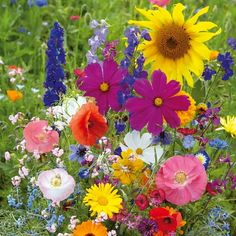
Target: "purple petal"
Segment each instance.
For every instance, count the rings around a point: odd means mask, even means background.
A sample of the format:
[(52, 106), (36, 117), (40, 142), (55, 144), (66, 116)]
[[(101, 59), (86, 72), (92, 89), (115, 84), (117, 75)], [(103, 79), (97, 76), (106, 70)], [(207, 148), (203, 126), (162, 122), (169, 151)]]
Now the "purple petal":
[(144, 98), (140, 98), (134, 97), (136, 98), (129, 98), (126, 103), (125, 106), (126, 110), (127, 110), (131, 113), (136, 112), (134, 113), (139, 112), (140, 112), (144, 110), (145, 109), (150, 107), (151, 108), (153, 106), (151, 102), (151, 100)]
[(121, 106), (118, 101), (118, 91), (120, 90), (119, 86), (115, 86), (114, 88), (114, 86), (109, 90), (108, 95), (108, 101), (111, 108), (115, 111), (119, 111), (121, 108)]
[(152, 84), (153, 90), (155, 93), (155, 95), (156, 97), (160, 97), (162, 94), (164, 89), (165, 91), (166, 89), (166, 87), (167, 79), (165, 74), (159, 70), (157, 70), (153, 72), (152, 77)]
[(176, 113), (177, 112), (175, 112), (167, 107), (162, 107), (162, 111), (164, 118), (168, 124), (169, 124), (171, 128), (175, 128), (179, 126), (180, 124), (180, 120)]
[(109, 109), (108, 101), (108, 97), (107, 93), (100, 93), (100, 96), (97, 97), (96, 95), (96, 97), (94, 96), (96, 98), (97, 104), (99, 108), (99, 112), (102, 114), (105, 114)]
[(153, 114), (151, 115), (153, 115), (149, 121), (148, 124), (148, 128), (147, 126), (148, 131), (154, 135), (158, 135), (162, 130), (163, 120), (162, 114), (162, 110), (158, 108), (159, 109), (155, 109)]
[(165, 91), (163, 91), (163, 98), (167, 98), (172, 96), (179, 92), (180, 90), (180, 83), (176, 81), (172, 80), (171, 81), (167, 83)]
[(85, 73), (87, 78), (86, 77), (86, 82), (90, 82), (92, 81), (97, 83), (95, 84), (98, 84), (102, 82), (103, 81), (102, 70), (100, 64), (96, 63), (91, 63), (93, 64), (89, 64), (85, 69)]
[(118, 65), (115, 61), (111, 60), (105, 60), (103, 63), (103, 75), (104, 81), (109, 82), (113, 81), (112, 80), (113, 75), (115, 74), (118, 69)]
[(188, 109), (190, 105), (190, 101), (189, 101), (187, 96), (183, 95), (179, 95), (181, 96), (170, 97), (172, 98), (167, 98), (164, 103), (164, 106), (169, 106), (167, 107), (173, 110), (180, 111), (184, 111), (188, 110)]
[(110, 83), (111, 85), (120, 83), (124, 77), (127, 72), (127, 70), (122, 69), (118, 69), (113, 75), (111, 81), (110, 79)]
[(150, 83), (147, 79), (139, 79), (135, 82), (134, 86), (134, 90), (135, 89), (137, 93), (144, 97), (153, 99), (154, 95), (152, 87)]

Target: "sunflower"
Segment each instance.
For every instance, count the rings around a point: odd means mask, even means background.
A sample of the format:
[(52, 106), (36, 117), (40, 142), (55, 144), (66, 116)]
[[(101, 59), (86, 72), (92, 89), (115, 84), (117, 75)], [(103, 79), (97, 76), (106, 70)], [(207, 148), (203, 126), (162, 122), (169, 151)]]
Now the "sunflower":
[(94, 216), (97, 212), (98, 216), (102, 211), (110, 217), (112, 217), (113, 213), (118, 213), (119, 211), (122, 207), (121, 202), (122, 204), (122, 200), (121, 195), (117, 194), (118, 190), (113, 188), (115, 187), (108, 183), (105, 183), (107, 184), (102, 183), (98, 185), (94, 184), (91, 188), (87, 189), (87, 193), (83, 201), (85, 205), (90, 206), (90, 210), (92, 211), (91, 215)]
[(218, 130), (224, 130), (229, 133), (230, 133), (232, 137), (236, 137), (236, 116), (228, 116), (225, 118), (220, 118), (220, 122), (222, 126), (222, 127), (215, 129)]
[(103, 225), (100, 223), (95, 223), (90, 220), (89, 220), (85, 222), (84, 222), (76, 227), (73, 232), (73, 236), (107, 236), (107, 228)]
[(129, 21), (129, 24), (133, 24), (139, 26), (149, 28), (150, 32), (151, 40), (139, 45), (139, 49), (143, 51), (146, 64), (152, 63), (152, 70), (160, 69), (166, 74), (168, 78), (176, 80), (182, 83), (184, 77), (185, 78), (189, 86), (193, 87), (194, 82), (191, 73), (192, 72), (199, 77), (202, 73), (204, 69), (203, 60), (209, 60), (211, 52), (204, 43), (216, 35), (220, 34), (221, 29), (215, 32), (207, 31), (218, 26), (210, 21), (197, 22), (200, 16), (208, 12), (209, 7), (202, 8), (193, 16), (189, 19), (185, 21), (183, 13), (182, 13), (185, 8), (182, 4), (179, 3), (174, 6), (172, 15), (165, 9), (160, 7), (156, 10), (152, 10), (136, 9), (149, 20), (145, 21)]

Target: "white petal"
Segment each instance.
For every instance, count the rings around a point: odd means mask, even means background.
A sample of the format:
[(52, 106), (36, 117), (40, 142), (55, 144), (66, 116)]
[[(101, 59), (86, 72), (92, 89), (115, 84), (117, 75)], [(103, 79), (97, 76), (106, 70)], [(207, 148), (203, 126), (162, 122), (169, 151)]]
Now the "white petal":
[(152, 136), (150, 133), (145, 133), (141, 136), (140, 143), (140, 148), (145, 149), (152, 143), (152, 138), (151, 140)]
[(128, 147), (124, 145), (121, 143), (120, 142), (120, 147), (122, 150), (123, 151), (127, 150), (128, 148)]
[(163, 149), (160, 145), (157, 145), (155, 148), (156, 153), (157, 157), (157, 161), (160, 159), (163, 154), (164, 150)]
[(130, 133), (132, 133), (133, 144), (134, 143), (136, 148), (141, 148), (141, 143), (140, 132), (136, 130), (134, 130)]
[(144, 162), (149, 163), (155, 163), (155, 156), (154, 147), (150, 147), (146, 149), (143, 151), (142, 157), (141, 155), (140, 157)]
[(126, 134), (124, 140), (125, 144), (129, 147), (127, 148), (131, 148), (132, 150), (136, 150), (137, 148), (137, 147), (134, 142), (132, 133), (130, 132)]

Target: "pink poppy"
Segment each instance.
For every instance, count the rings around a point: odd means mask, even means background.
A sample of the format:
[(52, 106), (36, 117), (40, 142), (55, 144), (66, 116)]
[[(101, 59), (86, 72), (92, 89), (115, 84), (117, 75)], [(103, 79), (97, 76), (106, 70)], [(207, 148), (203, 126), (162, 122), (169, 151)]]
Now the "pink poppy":
[(149, 2), (158, 6), (162, 7), (168, 5), (170, 2), (170, 0), (149, 0)]
[(158, 189), (162, 189), (165, 193), (165, 199), (170, 202), (179, 206), (187, 204), (187, 203), (195, 201), (201, 198), (201, 197), (205, 191), (207, 183), (207, 175), (204, 167), (198, 159), (191, 155), (184, 156), (174, 156), (168, 159), (161, 167), (157, 174), (156, 179), (156, 184)]
[(72, 15), (71, 17), (70, 15), (70, 20), (72, 21), (76, 21), (80, 19), (80, 16), (76, 15)]
[(56, 169), (49, 170), (41, 172), (39, 176), (38, 177), (37, 184), (42, 192), (44, 197), (51, 200), (56, 203), (60, 203), (59, 202), (64, 200), (68, 197), (74, 192), (74, 189), (76, 184), (74, 178), (70, 175), (68, 174), (66, 170), (60, 168), (56, 168)]
[(50, 152), (54, 147), (54, 146), (58, 144), (59, 140), (59, 133), (54, 130), (52, 130), (48, 129), (48, 122), (45, 120), (38, 120), (36, 121), (32, 121), (28, 123), (24, 129), (23, 133), (26, 143), (26, 149), (28, 152), (37, 153), (41, 154)]

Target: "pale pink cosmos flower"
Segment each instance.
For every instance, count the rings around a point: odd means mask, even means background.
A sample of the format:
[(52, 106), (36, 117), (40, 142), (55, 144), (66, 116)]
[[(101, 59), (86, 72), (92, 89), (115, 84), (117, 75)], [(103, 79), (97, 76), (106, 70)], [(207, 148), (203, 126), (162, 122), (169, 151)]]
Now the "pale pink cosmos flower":
[(156, 181), (157, 189), (165, 191), (165, 199), (171, 203), (181, 206), (186, 204), (192, 202), (199, 200), (204, 193), (206, 188), (207, 182), (207, 175), (204, 167), (198, 159), (191, 155), (184, 156), (174, 156), (166, 160), (158, 172), (156, 177)]
[(158, 6), (161, 7), (168, 5), (170, 2), (170, 0), (149, 0), (149, 2)]
[(20, 168), (19, 168), (18, 172), (21, 178), (26, 178), (24, 177), (28, 176), (29, 172), (29, 169), (24, 166)]
[(59, 136), (58, 132), (55, 131), (48, 128), (48, 122), (45, 120), (35, 120), (37, 121), (32, 121), (27, 124), (23, 132), (26, 143), (26, 150), (29, 152), (41, 154), (50, 152), (54, 147), (54, 146), (58, 144), (59, 140)]
[(13, 186), (18, 187), (20, 185), (21, 181), (21, 177), (19, 176), (15, 176), (11, 178), (11, 183), (12, 181)]
[(11, 159), (11, 156), (9, 152), (7, 150), (4, 155), (5, 160), (8, 161)]
[(38, 177), (37, 184), (42, 192), (44, 197), (44, 198), (52, 200), (54, 203), (58, 203), (66, 199), (71, 194), (74, 192), (75, 185), (76, 185), (75, 181), (73, 177), (67, 173), (67, 171), (61, 168), (58, 168), (54, 169), (41, 172), (39, 176)]
[(57, 157), (61, 157), (64, 153), (64, 150), (59, 148), (55, 148), (52, 150), (52, 154)]

